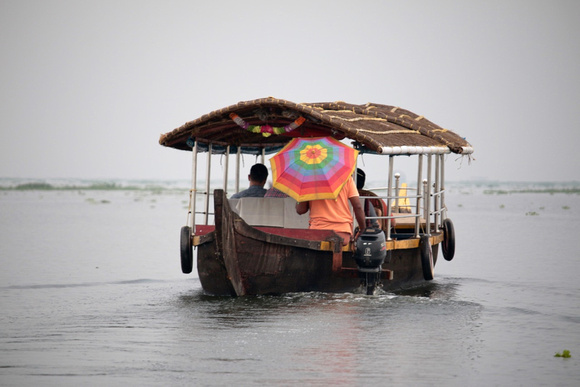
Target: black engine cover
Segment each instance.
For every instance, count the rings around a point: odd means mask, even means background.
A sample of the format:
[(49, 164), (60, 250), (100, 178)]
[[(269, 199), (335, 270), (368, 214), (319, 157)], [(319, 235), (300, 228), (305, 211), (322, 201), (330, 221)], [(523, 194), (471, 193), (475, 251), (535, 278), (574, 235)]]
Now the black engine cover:
[(380, 229), (368, 228), (360, 235), (356, 242), (356, 249), (354, 254), (354, 258), (360, 272), (379, 272), (387, 254), (384, 232)]

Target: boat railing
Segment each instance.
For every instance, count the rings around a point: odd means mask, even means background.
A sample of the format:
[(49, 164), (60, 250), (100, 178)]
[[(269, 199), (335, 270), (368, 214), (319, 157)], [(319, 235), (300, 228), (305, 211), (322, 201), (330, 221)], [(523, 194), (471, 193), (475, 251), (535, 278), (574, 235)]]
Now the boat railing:
[[(414, 225), (414, 233), (417, 238), (421, 232), (420, 227), (423, 219), (421, 219), (422, 214), (419, 207), (418, 209), (416, 205), (410, 205), (405, 207), (405, 212), (399, 212), (402, 207), (398, 207), (396, 212), (393, 204), (400, 199), (421, 199), (423, 195), (408, 195), (404, 196), (396, 195), (386, 195), (378, 194), (375, 196), (360, 196), (360, 199), (365, 200), (373, 200), (380, 199), (385, 204), (383, 208), (382, 215), (378, 215), (373, 217), (367, 215), (367, 219), (372, 220), (376, 219), (384, 223), (384, 228), (387, 238), (391, 240), (392, 226), (401, 225), (397, 220), (405, 220), (408, 225), (409, 219)], [(374, 188), (369, 190), (372, 192), (380, 190), (380, 188)]]
[[(370, 219), (382, 220), (387, 237), (391, 239), (391, 224), (397, 228), (406, 228), (411, 229), (414, 223), (414, 236), (418, 237), (423, 234), (431, 235), (432, 230), (438, 232), (447, 214), (444, 197), (445, 193), (444, 182), (444, 154), (435, 155), (429, 154), (425, 155), (419, 154), (417, 160), (417, 177), (415, 187), (407, 187), (406, 183), (401, 183), (401, 177), (399, 173), (394, 173), (394, 155), (389, 155), (388, 160), (387, 187), (380, 187), (370, 188), (371, 192), (381, 192), (377, 196), (363, 197), (365, 199), (375, 199), (380, 198), (385, 204), (383, 213)], [(205, 180), (204, 184), (198, 185), (197, 173), (198, 143), (194, 141), (192, 151), (192, 186), (190, 190), (187, 224), (192, 227), (194, 235), (196, 224), (209, 225), (215, 218), (215, 214), (209, 210), (213, 208), (213, 197), (211, 183), (212, 142), (207, 144), (207, 154)], [(223, 166), (223, 191), (228, 193), (228, 164), (229, 146), (225, 153), (225, 162)], [(238, 147), (236, 158), (235, 192), (239, 192), (240, 152)], [(261, 155), (261, 163), (265, 162), (264, 149)]]
[[(397, 194), (393, 195), (377, 194), (374, 196), (360, 196), (360, 199), (367, 200), (380, 199), (384, 202), (387, 212), (373, 217), (367, 216), (368, 219), (382, 220), (385, 224), (384, 228), (387, 235), (387, 239), (391, 239), (391, 235), (393, 228), (407, 226), (414, 223), (413, 231), (416, 238), (423, 234), (431, 234), (432, 231), (437, 232), (446, 216), (447, 208), (443, 205), (444, 189), (430, 190), (425, 179), (420, 190), (415, 187), (405, 187), (405, 193), (401, 194), (400, 188), (396, 190)], [(368, 190), (374, 193), (377, 191), (386, 191), (389, 187), (375, 187)], [(430, 229), (434, 226), (434, 230)]]
[[(186, 224), (193, 229), (195, 235), (195, 225), (206, 225), (210, 224), (210, 215), (212, 218), (215, 214), (209, 210), (213, 207), (213, 193), (202, 190), (190, 189), (188, 209)], [(203, 198), (203, 205), (200, 211), (198, 209), (200, 204), (198, 201)], [(199, 215), (201, 215), (202, 220), (199, 219)]]
[[(434, 187), (434, 190), (430, 194), (431, 201), (433, 202), (433, 210), (426, 213), (430, 219), (433, 218), (433, 225), (437, 228), (433, 231), (437, 231), (443, 225), (443, 221), (446, 217), (447, 213), (447, 209), (443, 201), (444, 199), (445, 189)], [(423, 207), (427, 207), (426, 205)]]

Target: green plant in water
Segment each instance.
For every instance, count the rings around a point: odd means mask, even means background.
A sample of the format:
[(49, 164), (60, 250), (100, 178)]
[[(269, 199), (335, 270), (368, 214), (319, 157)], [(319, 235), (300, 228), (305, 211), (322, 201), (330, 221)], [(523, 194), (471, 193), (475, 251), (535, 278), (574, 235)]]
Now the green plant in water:
[(554, 357), (570, 358), (571, 356), (571, 355), (569, 350), (563, 350), (562, 354), (561, 352), (560, 354), (559, 352), (554, 355)]

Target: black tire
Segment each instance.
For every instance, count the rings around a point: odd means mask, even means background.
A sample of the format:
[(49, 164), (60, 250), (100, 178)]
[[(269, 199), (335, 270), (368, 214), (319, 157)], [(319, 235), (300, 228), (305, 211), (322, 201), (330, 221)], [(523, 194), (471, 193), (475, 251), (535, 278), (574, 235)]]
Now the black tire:
[(432, 249), (430, 243), (430, 239), (428, 235), (424, 235), (420, 237), (420, 242), (419, 246), (420, 250), (421, 260), (423, 275), (424, 279), (427, 281), (433, 280), (434, 276), (433, 257)]
[(444, 237), (442, 244), (442, 250), (444, 258), (448, 261), (450, 261), (453, 259), (455, 252), (455, 238), (454, 227), (452, 221), (448, 218), (443, 221), (442, 226)]
[(181, 248), (181, 269), (184, 274), (188, 274), (192, 272), (193, 266), (193, 255), (191, 239), (192, 234), (192, 230), (189, 226), (185, 226), (181, 228), (180, 244)]

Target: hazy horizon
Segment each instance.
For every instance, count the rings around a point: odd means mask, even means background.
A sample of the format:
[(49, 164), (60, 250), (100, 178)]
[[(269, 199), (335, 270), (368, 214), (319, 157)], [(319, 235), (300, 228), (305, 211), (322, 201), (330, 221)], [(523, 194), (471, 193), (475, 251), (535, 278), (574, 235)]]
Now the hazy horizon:
[[(277, 2), (257, 0), (243, 1), (46, 1), (40, 2), (4, 0), (0, 3), (1, 105), (0, 176), (20, 178), (189, 179), (191, 175), (191, 154), (159, 146), (158, 136), (211, 111), (245, 100), (271, 96), (296, 102), (344, 101), (357, 104), (370, 102), (404, 107), (466, 138), (475, 149), (472, 163), (453, 154), (447, 157), (446, 180), (549, 181), (580, 181), (578, 146), (580, 142), (580, 80), (577, 69), (580, 58), (580, 1), (505, 1), (477, 2), (447, 1), (309, 1)], [(367, 168), (375, 168), (375, 162), (368, 159)]]

